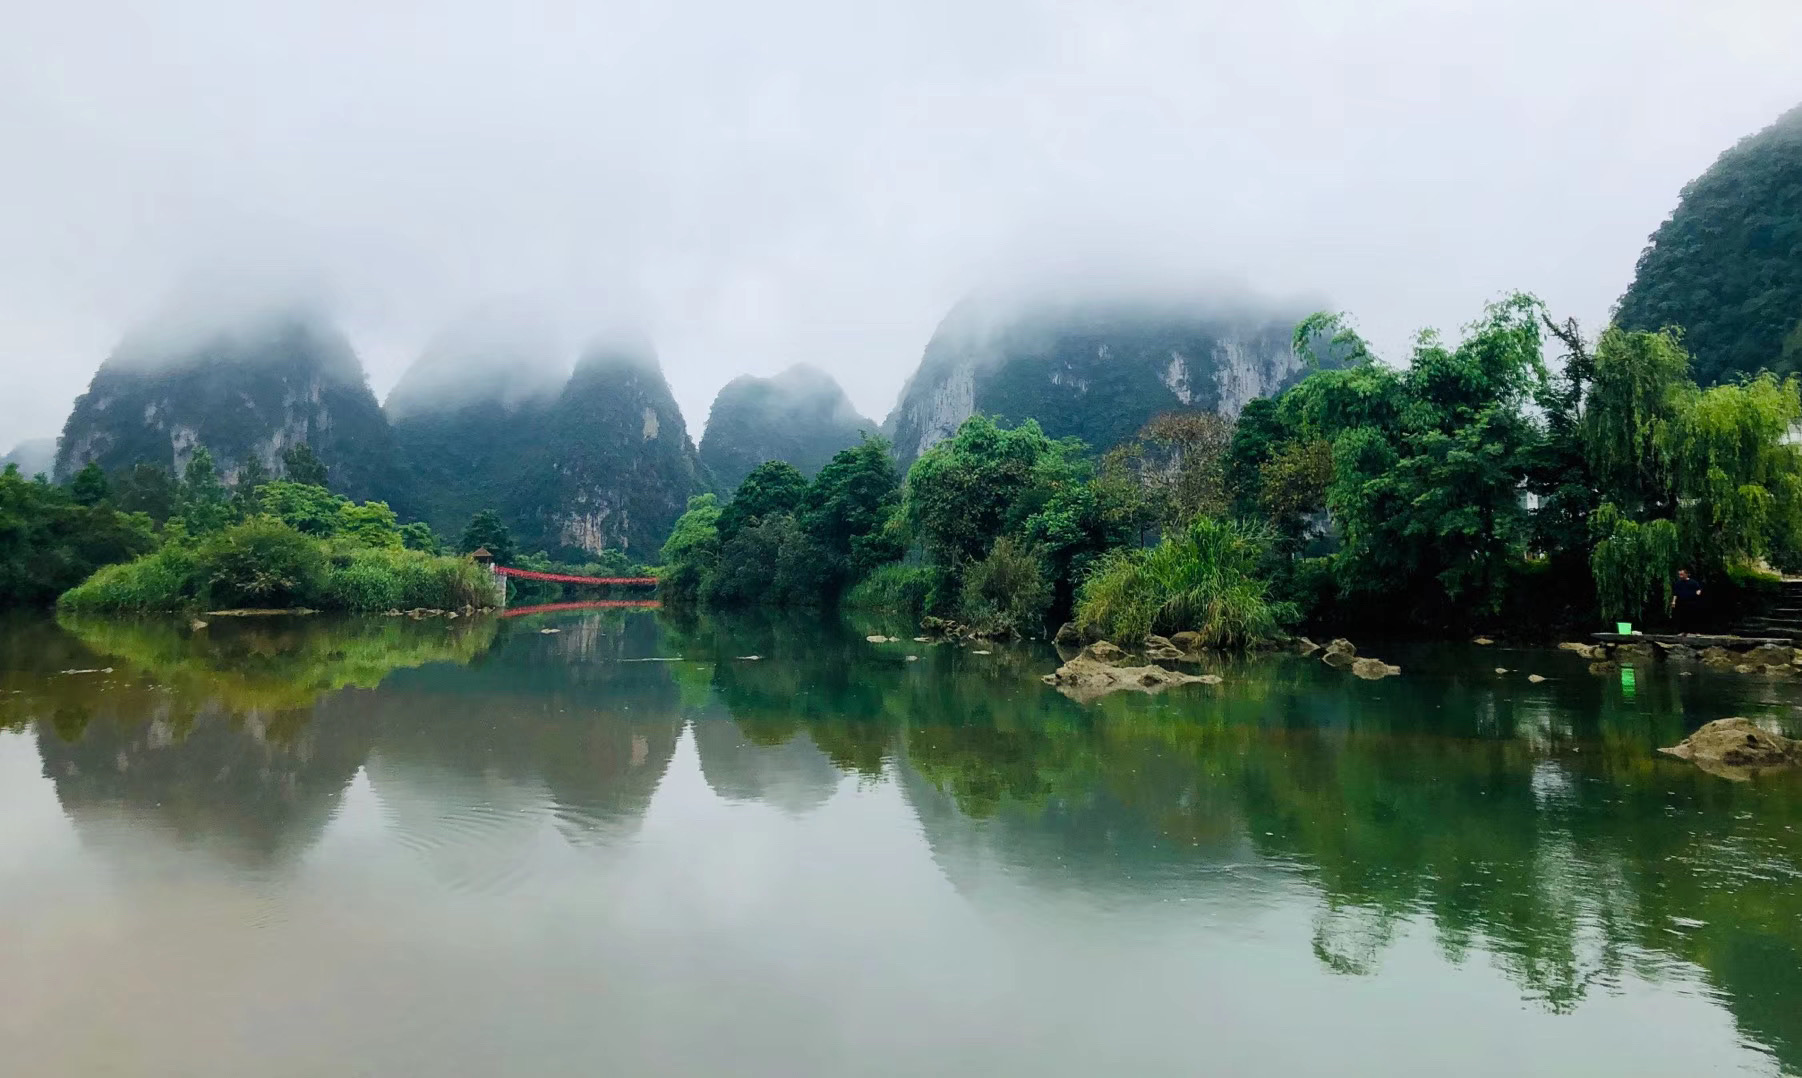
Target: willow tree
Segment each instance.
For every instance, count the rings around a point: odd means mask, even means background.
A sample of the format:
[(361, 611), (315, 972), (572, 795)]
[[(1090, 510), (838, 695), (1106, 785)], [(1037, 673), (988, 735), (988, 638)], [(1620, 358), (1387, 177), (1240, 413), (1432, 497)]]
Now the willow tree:
[(1802, 419), (1802, 391), (1794, 379), (1780, 380), (1770, 374), (1701, 391), (1689, 378), (1689, 358), (1675, 332), (1630, 332), (1612, 327), (1599, 340), (1583, 420), (1585, 454), (1602, 502), (1591, 518), (1591, 565), (1605, 616), (1626, 617), (1661, 612), (1670, 600), (1670, 579), (1682, 564), (1710, 572), (1767, 558), (1791, 562), (1802, 548), (1802, 452), (1785, 440), (1790, 428)]
[(1741, 383), (1718, 386), (1694, 395), (1662, 430), (1659, 450), (1671, 473), (1678, 528), (1684, 548), (1711, 563), (1749, 561), (1793, 552), (1802, 533), (1802, 452), (1785, 440), (1790, 429), (1802, 419), (1802, 391), (1793, 377), (1782, 381), (1767, 373)]

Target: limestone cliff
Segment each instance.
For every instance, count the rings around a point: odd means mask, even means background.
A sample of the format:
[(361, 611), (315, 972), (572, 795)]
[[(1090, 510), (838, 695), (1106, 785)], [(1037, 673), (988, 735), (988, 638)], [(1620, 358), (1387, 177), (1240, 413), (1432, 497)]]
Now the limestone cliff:
[(277, 474), (284, 450), (305, 442), (330, 468), (333, 488), (355, 498), (384, 498), (404, 506), (405, 496), (395, 463), (391, 430), (367, 384), (362, 367), (344, 336), (323, 321), (296, 315), (283, 315), (201, 332), (147, 334), (128, 339), (102, 365), (66, 422), (56, 458), (55, 475), (65, 479), (94, 459), (111, 472), (142, 460), (182, 470), (196, 447), (204, 445), (229, 476), (254, 455)]
[(1292, 348), (1291, 335), (1301, 312), (1220, 308), (1112, 300), (1087, 302), (1024, 303), (1003, 307), (976, 301), (961, 303), (939, 326), (885, 426), (904, 465), (953, 432), (976, 411), (998, 415), (1011, 422), (1035, 418), (1052, 437), (1077, 436), (1096, 448), (1108, 448), (1129, 438), (1154, 415), (1174, 410), (1207, 409), (1235, 415), (1247, 400), (1279, 391), (1301, 375), (1304, 364)]

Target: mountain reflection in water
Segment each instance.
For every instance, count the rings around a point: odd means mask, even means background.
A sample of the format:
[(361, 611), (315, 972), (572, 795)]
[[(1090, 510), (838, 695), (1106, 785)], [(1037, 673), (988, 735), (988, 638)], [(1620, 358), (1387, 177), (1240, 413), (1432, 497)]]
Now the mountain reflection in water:
[(1222, 661), (1226, 683), (1076, 705), (1035, 680), (1055, 659), (1046, 649), (866, 642), (863, 628), (787, 621), (685, 621), (666, 611), (590, 610), (498, 619), (247, 620), (194, 630), (170, 623), (9, 621), (0, 632), (0, 770), (14, 825), (0, 842), (0, 888), (23, 942), (0, 1024), (25, 1073), (612, 1072), (898, 1073), (1303, 1072), (1767, 1073), (1802, 1069), (1802, 779), (1730, 783), (1651, 753), (1711, 718), (1746, 713), (1799, 733), (1796, 688), (1775, 682), (1649, 667), (1626, 689), (1561, 653), (1392, 644), (1405, 676), (1369, 684), (1292, 656)]

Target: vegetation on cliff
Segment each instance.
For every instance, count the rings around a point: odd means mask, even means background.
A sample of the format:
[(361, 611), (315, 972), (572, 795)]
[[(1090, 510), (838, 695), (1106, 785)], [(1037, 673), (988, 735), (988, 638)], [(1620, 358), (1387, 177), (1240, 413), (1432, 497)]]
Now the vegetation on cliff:
[(1786, 374), (1802, 371), (1802, 107), (1726, 151), (1710, 168), (1684, 188), (1676, 209), (1654, 232), (1638, 263), (1635, 279), (1619, 303), (1616, 320), (1623, 329), (1651, 331), (1680, 326), (1683, 344), (1695, 357), (1693, 376), (1702, 386), (1765, 370)]
[(733, 492), (758, 464), (781, 460), (794, 466), (802, 475), (812, 477), (839, 451), (855, 446), (864, 436), (875, 432), (878, 425), (858, 414), (838, 384), (828, 375), (811, 367), (796, 366), (768, 379), (744, 375), (727, 383), (715, 397), (697, 453), (720, 493)]
[(123, 343), (99, 369), (65, 423), (56, 461), (56, 476), (65, 481), (93, 461), (111, 475), (143, 463), (180, 472), (197, 446), (207, 446), (223, 476), (234, 479), (245, 468), (281, 469), (283, 450), (308, 443), (331, 469), (338, 489), (356, 498), (381, 498), (402, 506), (406, 500), (391, 430), (368, 386), (359, 361), (341, 333), (315, 320), (289, 315), (200, 334), (144, 334)]

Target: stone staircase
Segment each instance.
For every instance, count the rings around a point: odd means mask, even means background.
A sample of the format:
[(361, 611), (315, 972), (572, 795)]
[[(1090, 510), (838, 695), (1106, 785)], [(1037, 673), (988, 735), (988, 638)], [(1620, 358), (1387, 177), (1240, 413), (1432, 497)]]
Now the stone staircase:
[(1743, 619), (1734, 626), (1734, 632), (1741, 635), (1771, 637), (1789, 637), (1793, 642), (1802, 642), (1802, 580), (1784, 580), (1781, 585), (1780, 593), (1768, 611), (1761, 616)]

